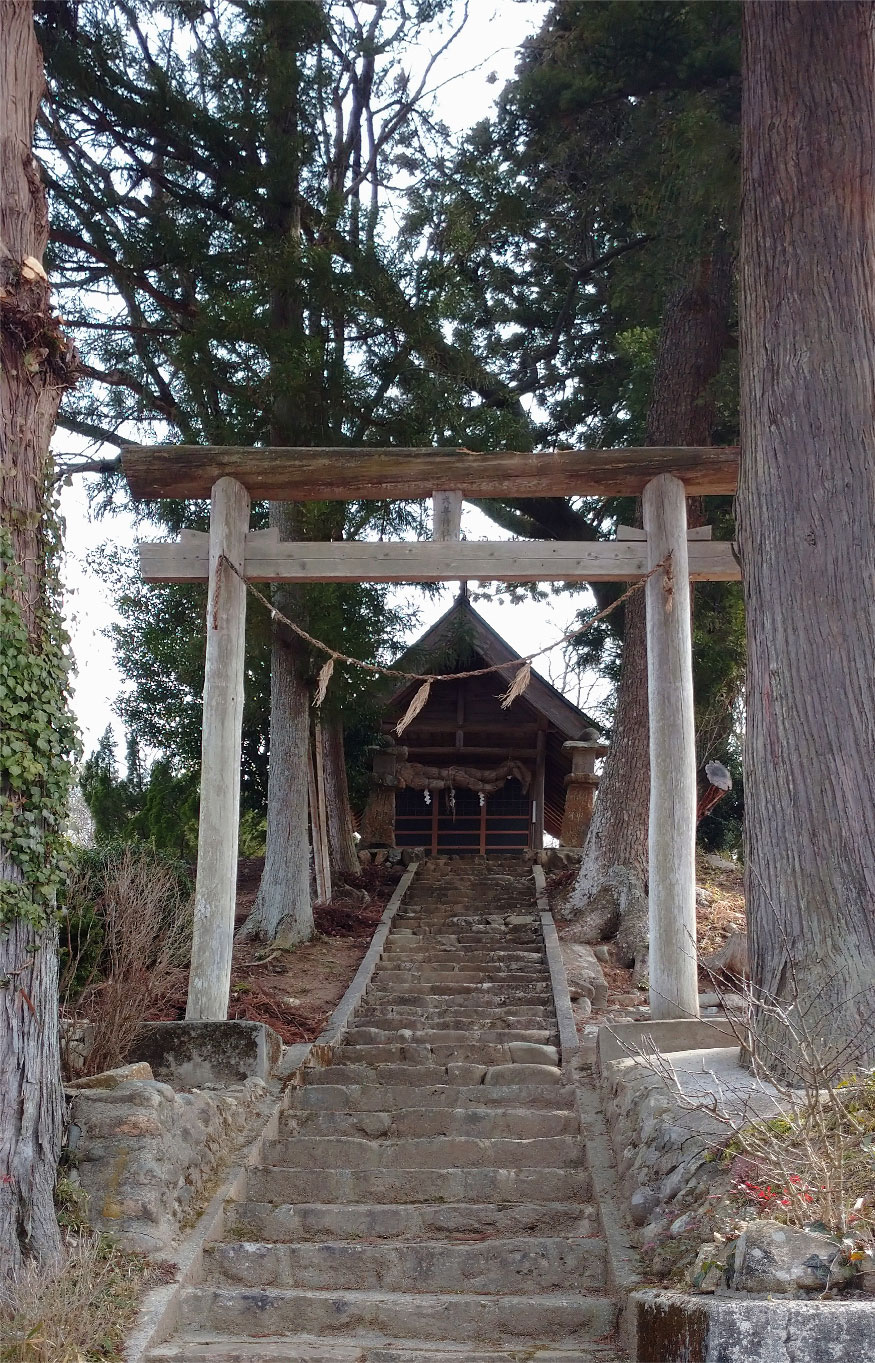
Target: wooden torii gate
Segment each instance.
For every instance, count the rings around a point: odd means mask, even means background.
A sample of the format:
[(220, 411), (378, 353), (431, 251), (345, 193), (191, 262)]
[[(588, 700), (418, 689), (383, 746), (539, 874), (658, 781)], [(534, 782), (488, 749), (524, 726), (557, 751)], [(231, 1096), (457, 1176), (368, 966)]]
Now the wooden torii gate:
[[(141, 576), (149, 582), (208, 581), (200, 817), (191, 977), (187, 1010), (188, 1019), (225, 1019), (229, 999), (236, 879), (244, 670), (245, 579), (263, 582), (448, 581), (462, 579), (513, 581), (635, 581), (672, 554), (671, 591), (659, 572), (646, 582), (651, 779), (649, 849), (650, 1001), (653, 1019), (698, 1016), (695, 904), (696, 775), (689, 580), (739, 580), (741, 570), (731, 542), (714, 542), (686, 529), (686, 496), (734, 493), (738, 479), (737, 447), (687, 447), (485, 453), (439, 448), (388, 449), (159, 446), (126, 448), (122, 465), (134, 499), (211, 498), (210, 532), (183, 532), (178, 543), (140, 543)], [(461, 498), (570, 496), (642, 495), (644, 530), (626, 532), (612, 542), (460, 542), (451, 538)], [(251, 499), (283, 501), (428, 498), (435, 498), (435, 539), (420, 543), (281, 542), (276, 531), (249, 531)]]

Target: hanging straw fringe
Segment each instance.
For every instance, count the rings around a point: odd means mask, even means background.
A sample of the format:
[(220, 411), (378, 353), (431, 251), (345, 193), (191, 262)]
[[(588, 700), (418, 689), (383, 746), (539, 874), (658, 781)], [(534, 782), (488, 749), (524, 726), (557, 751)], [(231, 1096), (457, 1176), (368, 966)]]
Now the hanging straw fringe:
[(431, 686), (430, 678), (422, 684), (414, 696), (406, 712), (396, 726), (395, 731), (396, 735), (400, 736), (426, 704), (429, 698)]
[[(296, 636), (312, 647), (330, 655), (331, 660), (373, 675), (427, 683), (416, 695), (407, 714), (396, 729), (399, 734), (411, 721), (426, 702), (430, 684), (434, 681), (450, 681), (503, 673), (509, 664), (501, 663), (456, 673), (438, 675), (413, 673), (364, 661), (341, 653), (310, 634), (276, 609), (270, 600), (223, 554), (220, 560), (245, 583), (249, 591), (268, 611), (272, 620), (279, 620)], [(591, 630), (598, 622), (608, 617), (645, 586), (646, 582), (658, 572), (666, 573), (664, 588), (669, 594), (669, 603), (674, 592), (670, 553), (606, 607), (591, 617), (582, 625), (568, 631), (555, 640), (521, 660), (523, 664), (503, 700), (506, 706), (529, 685), (531, 661), (544, 655)], [(427, 694), (420, 700), (423, 688)]]
[(329, 657), (320, 670), (317, 680), (316, 690), (313, 703), (315, 707), (320, 707), (324, 701), (333, 672), (335, 664), (334, 657)]
[(531, 681), (532, 670), (530, 661), (525, 661), (516, 673), (508, 689), (501, 697), (501, 707), (507, 709), (517, 697), (524, 693)]

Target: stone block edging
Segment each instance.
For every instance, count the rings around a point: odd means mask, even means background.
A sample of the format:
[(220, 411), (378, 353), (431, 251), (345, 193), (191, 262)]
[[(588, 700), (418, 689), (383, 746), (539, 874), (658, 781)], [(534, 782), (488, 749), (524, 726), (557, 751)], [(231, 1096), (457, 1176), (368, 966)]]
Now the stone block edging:
[(634, 1333), (632, 1363), (792, 1363), (858, 1363), (871, 1356), (875, 1334), (875, 1300), (818, 1301), (740, 1296), (699, 1296), (657, 1289), (647, 1289), (631, 1293), (630, 1304)]
[[(265, 1144), (278, 1139), (280, 1115), (286, 1105), (284, 1094), (279, 1096), (275, 1106), (251, 1144), (244, 1160), (234, 1165), (190, 1232), (185, 1235), (174, 1255), (179, 1270), (173, 1282), (156, 1287), (146, 1294), (137, 1320), (124, 1348), (125, 1363), (146, 1363), (149, 1352), (172, 1335), (178, 1326), (180, 1296), (184, 1288), (195, 1283), (202, 1272), (204, 1248), (223, 1236), (226, 1204), (243, 1198), (248, 1170), (260, 1163)], [(407, 870), (390, 898), (359, 968), (320, 1036), (315, 1042), (288, 1047), (275, 1074), (289, 1087), (294, 1087), (296, 1077), (303, 1066), (330, 1064), (334, 1052), (340, 1044), (381, 957), (392, 921), (420, 864), (414, 861)]]
[(576, 1062), (580, 1047), (559, 940), (546, 892), (546, 882), (543, 868), (535, 863), (532, 868), (536, 899), (544, 942), (558, 1027), (561, 1067), (565, 1072)]

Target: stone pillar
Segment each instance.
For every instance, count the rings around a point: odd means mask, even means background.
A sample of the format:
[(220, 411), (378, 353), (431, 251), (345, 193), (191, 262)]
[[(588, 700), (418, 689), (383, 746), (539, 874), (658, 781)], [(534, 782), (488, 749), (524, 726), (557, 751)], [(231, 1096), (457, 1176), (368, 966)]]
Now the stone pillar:
[(377, 748), (374, 753), (371, 789), (363, 817), (361, 832), (361, 844), (364, 849), (373, 846), (393, 847), (395, 843), (395, 802), (396, 768), (398, 761), (406, 761), (408, 749), (401, 748)]
[(560, 838), (560, 845), (568, 847), (584, 847), (593, 812), (595, 794), (600, 778), (595, 773), (595, 764), (597, 759), (607, 754), (610, 746), (603, 742), (595, 730), (587, 729), (579, 740), (566, 742), (562, 746), (572, 752), (572, 771), (565, 779), (566, 794)]

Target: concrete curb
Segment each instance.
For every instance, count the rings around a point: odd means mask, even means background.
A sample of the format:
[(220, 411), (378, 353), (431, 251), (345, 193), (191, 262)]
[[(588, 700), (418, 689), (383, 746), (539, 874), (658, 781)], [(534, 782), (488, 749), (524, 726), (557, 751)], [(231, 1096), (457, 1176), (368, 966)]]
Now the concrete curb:
[[(286, 1104), (285, 1088), (251, 1145), (244, 1160), (236, 1164), (226, 1173), (223, 1183), (175, 1252), (178, 1274), (173, 1282), (152, 1289), (144, 1298), (137, 1321), (124, 1347), (125, 1363), (146, 1363), (148, 1352), (167, 1340), (177, 1328), (180, 1296), (184, 1288), (195, 1283), (202, 1273), (204, 1247), (222, 1237), (226, 1203), (243, 1198), (248, 1169), (260, 1163), (264, 1144), (278, 1138), (280, 1115)], [(294, 1088), (294, 1080), (304, 1066), (329, 1064), (347, 1029), (356, 1009), (363, 998), (383, 951), (393, 919), (420, 864), (414, 861), (407, 870), (390, 898), (359, 968), (320, 1036), (312, 1043), (303, 1043), (287, 1048), (274, 1076)]]
[(559, 1031), (563, 1073), (574, 1086), (576, 1106), (597, 1208), (607, 1252), (608, 1284), (618, 1299), (620, 1336), (627, 1349), (634, 1341), (634, 1319), (628, 1307), (631, 1292), (642, 1285), (640, 1260), (626, 1233), (624, 1216), (619, 1199), (615, 1161), (597, 1087), (586, 1077), (568, 986), (561, 946), (547, 897), (545, 876), (542, 866), (534, 865), (532, 870), (544, 938)]
[(875, 1331), (875, 1301), (862, 1299), (830, 1301), (752, 1297), (745, 1294), (722, 1296), (690, 1295), (678, 1292), (649, 1289), (632, 1293), (630, 1300), (635, 1329), (630, 1354), (635, 1363), (772, 1363), (854, 1363), (871, 1356)]
[(536, 865), (532, 869), (536, 896), (545, 948), (558, 1027), (561, 1067), (565, 1072), (576, 1063), (580, 1049), (580, 1044), (573, 1012), (559, 939), (547, 897), (543, 867)]

